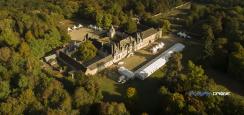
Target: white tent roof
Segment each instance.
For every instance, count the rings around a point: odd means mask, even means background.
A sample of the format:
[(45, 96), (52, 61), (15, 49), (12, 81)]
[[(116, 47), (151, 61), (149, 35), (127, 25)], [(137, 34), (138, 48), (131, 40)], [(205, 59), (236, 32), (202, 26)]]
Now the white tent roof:
[(135, 70), (135, 74), (137, 74), (137, 77), (141, 78), (139, 79), (144, 79), (148, 77), (161, 67), (167, 62), (169, 57), (170, 57), (173, 52), (178, 52), (182, 51), (185, 47), (183, 44), (179, 43), (178, 43), (174, 45), (161, 54), (157, 57), (152, 60), (140, 68), (136, 71)]
[(69, 31), (73, 31), (72, 30), (69, 26), (67, 30)]
[(140, 79), (143, 79), (151, 75), (152, 74), (166, 63), (166, 60), (162, 58), (159, 58), (159, 59), (152, 63), (148, 66), (143, 69), (143, 70), (139, 72)]
[(134, 78), (134, 73), (133, 72), (129, 70), (124, 67), (120, 67), (118, 70), (118, 72), (122, 75), (124, 75), (127, 79), (131, 79)]

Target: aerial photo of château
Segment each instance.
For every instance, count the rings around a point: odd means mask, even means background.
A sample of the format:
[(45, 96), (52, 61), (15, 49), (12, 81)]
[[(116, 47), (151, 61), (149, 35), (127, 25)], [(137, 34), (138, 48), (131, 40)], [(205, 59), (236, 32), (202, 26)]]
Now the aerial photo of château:
[[(161, 28), (157, 28), (149, 27), (138, 23), (138, 29), (136, 33), (131, 34), (118, 30), (117, 31), (113, 25), (108, 31), (94, 25), (89, 25), (85, 26), (81, 24), (73, 25), (73, 27), (68, 27), (67, 31), (68, 31), (70, 35), (73, 40), (68, 44), (64, 45), (61, 49), (56, 50), (54, 54), (46, 56), (45, 59), (47, 62), (53, 58), (56, 58), (70, 68), (72, 68), (72, 72), (77, 71), (83, 72), (87, 75), (94, 75), (99, 72), (117, 63), (125, 63), (123, 62), (119, 62), (123, 59), (134, 55), (135, 52), (143, 48), (154, 45), (150, 52), (154, 54), (165, 46), (163, 42), (158, 42), (159, 39), (163, 37)], [(91, 60), (84, 62), (77, 60), (73, 54), (78, 51), (77, 50), (83, 42), (87, 41), (87, 40), (91, 41), (98, 50), (96, 57)], [(122, 75), (128, 79), (133, 78), (138, 75), (140, 79), (144, 79), (154, 72), (166, 63), (167, 58), (165, 57), (165, 62), (161, 65), (156, 68), (155, 69), (156, 65), (151, 65), (151, 67), (146, 74), (144, 70), (144, 75), (138, 71), (135, 74), (129, 70), (125, 69), (123, 73), (119, 71)], [(94, 31), (80, 34), (79, 32), (80, 29), (88, 29)], [(172, 50), (171, 54), (175, 51), (182, 51), (185, 45), (180, 44), (180, 49), (176, 50)], [(134, 74), (132, 75), (127, 75), (128, 71)], [(145, 64), (148, 66), (153, 63), (153, 59), (149, 64)], [(154, 43), (157, 41), (158, 43)]]

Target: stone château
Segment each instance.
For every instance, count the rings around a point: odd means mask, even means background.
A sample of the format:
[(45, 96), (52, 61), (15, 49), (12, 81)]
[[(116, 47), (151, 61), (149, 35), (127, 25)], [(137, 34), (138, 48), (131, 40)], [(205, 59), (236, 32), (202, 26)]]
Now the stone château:
[(162, 31), (159, 29), (151, 28), (140, 25), (139, 30), (133, 34), (129, 35), (125, 33), (117, 31), (115, 29), (112, 25), (111, 29), (104, 35), (94, 35), (88, 34), (86, 35), (84, 40), (91, 40), (98, 50), (97, 56), (93, 59), (87, 62), (81, 62), (72, 57), (72, 53), (74, 53), (78, 47), (83, 43), (81, 42), (74, 41), (66, 46), (62, 49), (57, 52), (58, 58), (58, 59), (62, 61), (67, 65), (77, 71), (82, 71), (86, 74), (94, 75), (98, 72), (103, 70), (108, 67), (118, 62), (124, 58), (128, 57), (134, 53), (134, 52), (143, 48), (154, 42), (157, 39), (162, 37)]

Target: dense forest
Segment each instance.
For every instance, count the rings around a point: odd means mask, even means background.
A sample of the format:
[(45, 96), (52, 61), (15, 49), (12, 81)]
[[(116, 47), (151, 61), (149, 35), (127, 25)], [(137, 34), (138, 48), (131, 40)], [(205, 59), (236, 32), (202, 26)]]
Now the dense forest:
[[(103, 96), (97, 79), (102, 75), (92, 76), (86, 76), (80, 73), (62, 78), (57, 78), (42, 69), (41, 58), (48, 52), (70, 41), (70, 38), (64, 27), (60, 26), (60, 22), (64, 19), (71, 19), (76, 18), (84, 20), (89, 20), (101, 27), (108, 28), (112, 24), (131, 29), (127, 25), (133, 25), (131, 20), (132, 16), (146, 19), (158, 13), (167, 11), (183, 2), (183, 0), (0, 0), (0, 114), (7, 115), (33, 114), (68, 115), (86, 114), (119, 115), (127, 115), (131, 112), (138, 113), (133, 110), (134, 101), (137, 96), (135, 88), (128, 88), (125, 98), (129, 101), (123, 102), (103, 102)], [(236, 79), (244, 80), (244, 4), (242, 0), (208, 0), (194, 0), (199, 3), (194, 3), (186, 24), (190, 29), (190, 31), (195, 30), (194, 23), (201, 23), (200, 33), (204, 41), (201, 60), (213, 63), (214, 67), (233, 75)], [(190, 97), (184, 93), (190, 90), (204, 90), (217, 89), (216, 85), (213, 81), (209, 80), (202, 67), (196, 65), (191, 61), (186, 65), (181, 64), (182, 54), (175, 54), (171, 59), (167, 67), (166, 76), (162, 80), (162, 86), (159, 91), (162, 96), (162, 105), (160, 113), (165, 114), (177, 114), (181, 113), (186, 114), (232, 114), (239, 115), (244, 114), (244, 104), (243, 99), (235, 96), (225, 97)]]
[[(233, 77), (239, 80), (244, 80), (244, 48), (243, 50), (244, 42), (244, 15), (243, 17), (244, 11), (244, 1), (237, 1), (233, 2), (229, 1), (224, 2), (220, 0), (221, 1), (209, 1), (208, 4), (201, 5), (197, 4), (192, 4), (190, 15), (187, 16), (185, 26), (191, 31), (200, 35), (203, 42), (202, 50), (201, 59), (199, 59), (207, 65), (210, 65), (217, 70), (227, 73)], [(224, 5), (226, 7), (220, 7)]]

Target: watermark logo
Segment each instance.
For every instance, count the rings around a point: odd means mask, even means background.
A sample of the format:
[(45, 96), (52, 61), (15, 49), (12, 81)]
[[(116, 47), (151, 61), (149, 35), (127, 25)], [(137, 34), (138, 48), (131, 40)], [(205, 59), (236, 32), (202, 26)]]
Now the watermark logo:
[(187, 93), (189, 94), (187, 95), (192, 96), (206, 97), (209, 96), (228, 96), (232, 94), (229, 92), (217, 92), (203, 91), (191, 91)]
[(212, 92), (212, 96), (213, 95), (226, 96), (230, 95), (230, 92)]

